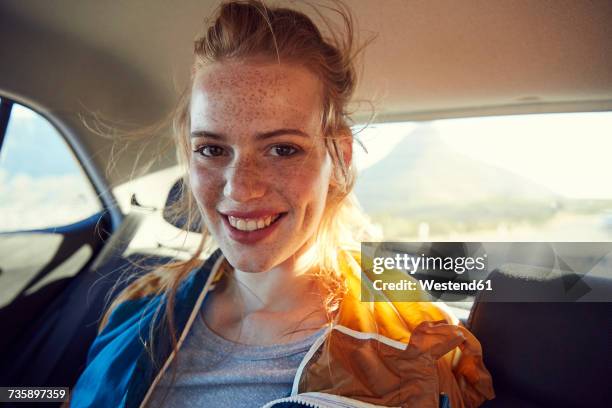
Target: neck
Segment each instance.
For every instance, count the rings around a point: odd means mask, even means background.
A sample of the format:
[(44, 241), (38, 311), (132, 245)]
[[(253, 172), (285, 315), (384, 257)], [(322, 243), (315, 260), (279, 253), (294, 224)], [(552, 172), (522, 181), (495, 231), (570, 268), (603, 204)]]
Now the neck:
[(245, 314), (259, 311), (276, 312), (286, 312), (296, 308), (305, 306), (305, 300), (320, 302), (321, 298), (320, 288), (313, 273), (316, 269), (314, 258), (315, 249), (312, 244), (306, 249), (291, 257), (281, 264), (267, 271), (255, 273), (238, 270), (234, 270), (233, 276), (228, 285), (228, 291), (240, 298)]

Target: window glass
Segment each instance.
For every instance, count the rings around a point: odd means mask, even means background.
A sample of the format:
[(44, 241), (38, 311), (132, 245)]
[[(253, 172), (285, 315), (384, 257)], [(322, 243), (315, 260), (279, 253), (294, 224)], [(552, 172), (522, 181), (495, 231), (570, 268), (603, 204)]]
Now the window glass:
[(14, 103), (0, 155), (0, 232), (40, 229), (65, 225), (80, 221), (100, 211), (102, 207), (92, 186), (66, 142), (54, 127), (43, 117), (30, 109)]
[(426, 122), (397, 123), (372, 125), (357, 134), (368, 150), (367, 154), (355, 146), (355, 162), (360, 172), (355, 191), (363, 207), (383, 229), (385, 240), (450, 241), (612, 241), (612, 133), (612, 112), (548, 114), (442, 120)]

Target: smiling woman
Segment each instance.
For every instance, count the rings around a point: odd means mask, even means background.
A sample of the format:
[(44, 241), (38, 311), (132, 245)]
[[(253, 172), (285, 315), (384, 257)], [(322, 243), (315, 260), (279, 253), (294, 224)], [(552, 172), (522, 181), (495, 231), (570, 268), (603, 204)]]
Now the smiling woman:
[[(198, 219), (203, 238), (199, 250), (190, 260), (164, 266), (137, 279), (120, 294), (108, 310), (88, 357), (88, 365), (72, 393), (71, 406), (256, 406), (407, 406), (432, 407), (450, 403), (452, 407), (476, 406), (493, 396), (490, 374), (483, 365), (480, 343), (451, 314), (431, 303), (360, 302), (360, 256), (355, 244), (367, 237), (368, 222), (351, 195), (356, 173), (352, 164), (352, 135), (346, 110), (355, 86), (353, 22), (346, 7), (331, 8), (344, 23), (344, 32), (332, 32), (327, 39), (306, 15), (286, 8), (272, 8), (256, 1), (223, 3), (206, 35), (195, 42), (191, 84), (179, 103), (175, 120), (175, 141), (186, 169), (182, 207), (189, 221)], [(207, 242), (217, 251), (203, 264), (198, 258)]]
[[(191, 103), (191, 141), (194, 153), (190, 160), (191, 187), (206, 225), (231, 265), (241, 271), (254, 272), (268, 271), (276, 268), (292, 275), (297, 263), (315, 242), (317, 226), (321, 223), (332, 175), (332, 163), (321, 133), (322, 99), (321, 83), (313, 73), (300, 66), (253, 60), (241, 60), (214, 64), (199, 70), (194, 82)], [(347, 137), (344, 147), (347, 162), (350, 161), (350, 144)]]

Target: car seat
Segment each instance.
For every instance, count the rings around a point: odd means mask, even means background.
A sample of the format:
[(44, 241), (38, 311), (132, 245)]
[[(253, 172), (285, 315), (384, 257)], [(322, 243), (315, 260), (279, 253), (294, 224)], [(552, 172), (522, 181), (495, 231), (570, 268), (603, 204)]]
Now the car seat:
[[(497, 397), (485, 403), (482, 407), (598, 407), (609, 406), (612, 399), (610, 380), (612, 376), (612, 344), (611, 340), (612, 320), (612, 279), (588, 275), (582, 276), (579, 284), (586, 288), (585, 295), (577, 302), (561, 302), (559, 278), (548, 280), (537, 280), (530, 276), (525, 276), (525, 268), (508, 267), (496, 270), (490, 274), (493, 291), (482, 291), (477, 296), (468, 321), (468, 327), (482, 343), (485, 364), (491, 372)], [(528, 302), (509, 301), (518, 296), (532, 300)]]

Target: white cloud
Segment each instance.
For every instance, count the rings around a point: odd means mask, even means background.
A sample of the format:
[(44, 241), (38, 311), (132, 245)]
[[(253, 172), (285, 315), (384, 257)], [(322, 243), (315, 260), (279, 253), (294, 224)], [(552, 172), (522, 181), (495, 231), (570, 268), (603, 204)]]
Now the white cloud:
[(35, 177), (25, 174), (9, 175), (6, 170), (0, 169), (0, 231), (13, 231), (44, 228), (65, 225), (79, 221), (99, 211), (101, 207), (91, 188), (80, 175), (68, 175)]

